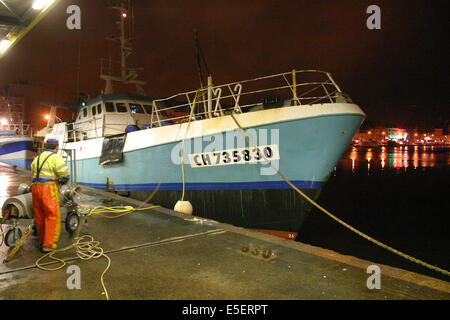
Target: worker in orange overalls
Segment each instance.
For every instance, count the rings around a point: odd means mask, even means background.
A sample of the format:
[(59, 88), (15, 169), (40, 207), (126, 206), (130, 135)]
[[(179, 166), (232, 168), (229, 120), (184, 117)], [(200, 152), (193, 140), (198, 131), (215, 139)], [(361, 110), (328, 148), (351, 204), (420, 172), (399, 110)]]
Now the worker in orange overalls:
[(42, 252), (46, 253), (54, 250), (59, 239), (61, 224), (59, 194), (59, 183), (66, 183), (69, 179), (69, 173), (68, 168), (63, 158), (57, 154), (59, 144), (56, 139), (48, 139), (45, 143), (46, 150), (36, 157), (31, 164), (31, 169), (33, 176), (32, 194), (33, 204), (33, 209), (36, 228), (40, 242), (40, 248)]

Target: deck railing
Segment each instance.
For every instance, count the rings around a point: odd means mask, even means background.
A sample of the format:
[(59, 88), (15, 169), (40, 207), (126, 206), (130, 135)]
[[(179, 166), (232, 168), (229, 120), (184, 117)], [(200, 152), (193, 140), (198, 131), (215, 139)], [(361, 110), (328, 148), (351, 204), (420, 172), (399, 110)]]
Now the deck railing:
[[(346, 102), (351, 102), (351, 98), (344, 94), (328, 72), (313, 70), (294, 70), (288, 72), (215, 86), (211, 85), (200, 89), (174, 95), (167, 98), (153, 100), (150, 124), (146, 124), (146, 128), (150, 128), (188, 121), (193, 108), (192, 121), (222, 116), (233, 112), (240, 113), (285, 106), (307, 107), (312, 104)], [(76, 141), (94, 138), (99, 138), (96, 123), (91, 129), (79, 130), (67, 130), (67, 140)], [(117, 131), (117, 134), (125, 132), (118, 129), (124, 123), (105, 123), (103, 118), (102, 133), (106, 129)], [(95, 131), (94, 136), (89, 132)]]
[(278, 106), (303, 106), (320, 103), (332, 103), (350, 100), (341, 90), (333, 79), (330, 73), (317, 70), (293, 70), (289, 72), (283, 73), (215, 86), (207, 86), (194, 91), (176, 94), (167, 98), (154, 100), (152, 104), (152, 119), (150, 127), (188, 121), (192, 108), (195, 108), (192, 120), (196, 120), (221, 116), (231, 112), (241, 113), (251, 111), (258, 108), (267, 108)]
[[(12, 135), (13, 132), (15, 135), (28, 136), (30, 135), (29, 128), (30, 130), (30, 126), (29, 124), (17, 123), (10, 123), (8, 124), (0, 124), (0, 131), (3, 131), (6, 133), (6, 131), (10, 132), (11, 133), (7, 135)], [(1, 135), (3, 134), (0, 132), (0, 136)]]

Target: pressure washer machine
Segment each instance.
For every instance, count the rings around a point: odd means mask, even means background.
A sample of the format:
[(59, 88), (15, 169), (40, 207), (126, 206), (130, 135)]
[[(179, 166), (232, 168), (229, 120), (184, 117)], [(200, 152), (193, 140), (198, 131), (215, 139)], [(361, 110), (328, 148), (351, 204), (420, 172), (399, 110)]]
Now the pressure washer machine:
[[(18, 195), (9, 198), (3, 203), (0, 220), (0, 237), (8, 247), (15, 247), (22, 237), (22, 232), (18, 225), (24, 225), (30, 229), (35, 229), (34, 224), (34, 219), (32, 201), (31, 185), (21, 184), (18, 188)], [(80, 217), (86, 213), (80, 211), (78, 203), (80, 202), (76, 194), (77, 188), (73, 189), (66, 185), (60, 185), (60, 204), (61, 222), (64, 223), (66, 231), (72, 235), (78, 227), (80, 222)], [(7, 230), (3, 232), (3, 225), (7, 225)]]

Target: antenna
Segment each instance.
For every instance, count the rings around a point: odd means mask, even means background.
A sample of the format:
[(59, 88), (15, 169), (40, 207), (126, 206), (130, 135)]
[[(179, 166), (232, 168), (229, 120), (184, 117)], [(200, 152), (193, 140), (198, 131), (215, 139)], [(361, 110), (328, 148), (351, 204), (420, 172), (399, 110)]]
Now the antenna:
[[(197, 65), (200, 83), (201, 88), (202, 100), (204, 105), (205, 113), (209, 119), (212, 117), (212, 101), (213, 93), (212, 86), (213, 88), (212, 78), (205, 58), (202, 51), (198, 37), (198, 33), (197, 29), (193, 29), (194, 36), (194, 40), (196, 47), (196, 51)], [(204, 96), (205, 93), (203, 89), (203, 82), (202, 61), (205, 67), (207, 75), (207, 101)]]
[[(104, 92), (106, 94), (113, 93), (112, 82), (116, 82), (135, 85), (138, 94), (145, 95), (145, 93), (142, 87), (146, 82), (137, 80), (137, 70), (142, 70), (142, 68), (131, 68), (126, 66), (126, 58), (132, 53), (131, 40), (129, 36), (131, 29), (132, 21), (132, 9), (131, 0), (118, 0), (114, 1), (108, 1), (109, 8), (117, 10), (119, 11), (120, 20), (116, 22), (120, 30), (120, 36), (119, 40), (120, 44), (120, 69), (120, 75), (113, 75), (112, 64), (117, 62), (109, 60), (104, 66), (103, 62), (107, 59), (101, 59), (101, 71), (100, 78), (106, 81), (106, 86)], [(126, 34), (126, 27), (128, 27), (128, 37)]]
[(198, 71), (200, 83), (201, 87), (203, 87), (203, 80), (202, 63), (202, 61), (205, 66), (207, 76), (210, 76), (210, 74), (208, 66), (205, 58), (203, 54), (198, 36), (198, 32), (197, 29), (193, 29), (194, 36), (194, 40), (196, 48), (197, 69)]

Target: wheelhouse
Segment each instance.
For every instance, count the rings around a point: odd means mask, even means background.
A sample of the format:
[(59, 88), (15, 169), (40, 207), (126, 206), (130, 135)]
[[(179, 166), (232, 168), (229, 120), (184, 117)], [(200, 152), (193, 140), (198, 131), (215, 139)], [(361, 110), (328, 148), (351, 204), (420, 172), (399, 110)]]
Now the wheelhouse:
[(127, 127), (131, 130), (145, 129), (150, 126), (152, 111), (152, 98), (146, 96), (122, 94), (112, 94), (110, 95), (103, 95), (89, 101), (79, 109), (76, 119), (73, 125), (73, 129), (76, 141), (96, 138), (118, 134), (126, 132)]

